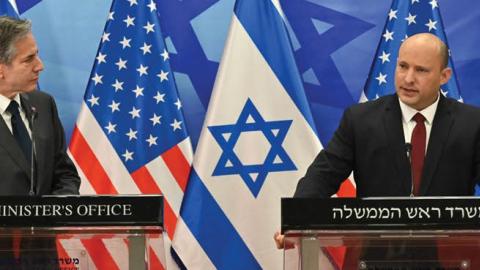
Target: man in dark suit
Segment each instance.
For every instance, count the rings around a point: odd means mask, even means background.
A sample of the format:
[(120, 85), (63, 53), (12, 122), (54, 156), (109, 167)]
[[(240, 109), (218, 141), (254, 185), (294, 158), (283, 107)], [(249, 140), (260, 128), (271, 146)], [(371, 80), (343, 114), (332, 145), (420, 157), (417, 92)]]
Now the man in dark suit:
[[(76, 169), (66, 153), (64, 131), (59, 119), (55, 102), (51, 96), (43, 92), (35, 91), (40, 73), (43, 69), (43, 64), (39, 57), (36, 43), (31, 31), (31, 25), (29, 21), (0, 16), (0, 111), (1, 115), (0, 124), (0, 196), (11, 195), (23, 196), (78, 194), (80, 182)], [(8, 238), (0, 238), (0, 249), (1, 269), (54, 269), (59, 266), (52, 264), (56, 258), (55, 239), (44, 237), (37, 238), (33, 237), (22, 239), (21, 243)], [(11, 250), (15, 248), (16, 242), (21, 250), (20, 263), (10, 263), (12, 257)], [(38, 259), (50, 262), (45, 268), (31, 263)]]
[[(449, 80), (452, 72), (448, 66), (448, 49), (442, 41), (432, 34), (424, 33), (412, 36), (404, 41), (400, 48), (395, 75), (396, 94), (383, 97), (376, 100), (352, 106), (345, 111), (339, 126), (327, 147), (320, 152), (308, 169), (306, 174), (299, 182), (294, 196), (327, 198), (336, 193), (341, 183), (353, 170), (358, 197), (389, 196), (465, 196), (474, 194), (474, 188), (480, 177), (480, 109), (444, 97), (440, 92), (440, 86)], [(275, 238), (278, 247), (283, 247), (283, 236), (276, 233)], [(433, 257), (421, 252), (420, 257)]]
[[(2, 176), (0, 183), (0, 195), (28, 195), (33, 183), (33, 195), (60, 194), (78, 194), (80, 182), (76, 169), (66, 153), (64, 131), (59, 119), (55, 103), (51, 96), (43, 92), (35, 91), (40, 73), (43, 69), (43, 64), (39, 58), (37, 45), (31, 31), (30, 22), (1, 16), (0, 21), (0, 112), (2, 116), (0, 123), (0, 172)], [(26, 140), (31, 139), (30, 146), (26, 151), (16, 139), (14, 125), (15, 120), (27, 130), (27, 136)], [(13, 101), (15, 103), (21, 119), (16, 119), (10, 108)], [(30, 175), (34, 164), (34, 175)], [(33, 160), (31, 155), (34, 153)]]
[[(297, 186), (295, 197), (329, 197), (336, 193), (342, 181), (353, 171), (356, 184), (358, 197), (389, 196), (465, 196), (474, 194), (474, 188), (480, 177), (480, 109), (446, 98), (440, 92), (440, 86), (448, 81), (452, 72), (448, 65), (448, 52), (444, 43), (432, 34), (423, 33), (408, 38), (400, 48), (395, 75), (396, 94), (383, 97), (373, 101), (352, 106), (346, 110), (338, 128), (328, 146), (319, 154)], [(409, 145), (413, 145), (412, 135), (417, 124), (412, 118), (418, 113), (422, 114), (424, 127), (426, 135), (423, 140), (425, 144), (423, 159), (423, 169), (417, 171), (414, 167), (412, 177), (408, 155)], [(412, 148), (412, 163), (416, 149)]]

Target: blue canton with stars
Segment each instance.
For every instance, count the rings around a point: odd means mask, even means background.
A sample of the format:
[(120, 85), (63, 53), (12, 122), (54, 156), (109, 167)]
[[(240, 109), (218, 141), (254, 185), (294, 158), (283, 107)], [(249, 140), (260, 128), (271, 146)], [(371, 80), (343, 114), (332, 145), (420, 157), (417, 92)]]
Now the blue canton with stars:
[[(376, 99), (381, 96), (395, 92), (394, 79), (395, 69), (398, 55), (398, 51), (403, 41), (408, 37), (418, 33), (428, 32), (436, 35), (448, 45), (443, 25), (437, 0), (394, 0), (387, 16), (387, 20), (374, 60), (369, 76), (364, 89), (365, 95), (368, 100)], [(441, 92), (445, 95), (460, 101), (462, 100), (458, 87), (455, 71), (451, 57), (449, 58), (449, 65), (453, 71), (452, 76), (448, 83), (441, 87)]]
[[(265, 121), (250, 99), (248, 99), (236, 123), (231, 125), (208, 126), (208, 128), (223, 151), (213, 172), (212, 176), (231, 175), (238, 174), (244, 181), (254, 196), (257, 197), (269, 172), (292, 171), (297, 169), (285, 150), (282, 145), (292, 121), (293, 120), (271, 121)], [(234, 149), (242, 133), (255, 131), (261, 131), (270, 144), (271, 147), (266, 156), (263, 164), (248, 165), (242, 164)], [(254, 148), (248, 150), (254, 152)]]
[(91, 111), (129, 172), (133, 172), (174, 146), (187, 137), (181, 109), (182, 105), (178, 96), (169, 64), (169, 55), (165, 47), (156, 11), (157, 7), (154, 1), (136, 0), (115, 0), (112, 5), (101, 41), (99, 49), (84, 99)]

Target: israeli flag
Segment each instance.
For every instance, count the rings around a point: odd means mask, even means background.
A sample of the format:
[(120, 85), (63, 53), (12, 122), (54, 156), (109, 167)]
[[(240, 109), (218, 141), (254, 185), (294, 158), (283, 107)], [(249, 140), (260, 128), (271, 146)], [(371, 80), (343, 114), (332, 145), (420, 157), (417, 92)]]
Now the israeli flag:
[(280, 230), (280, 198), (292, 196), (297, 183), (322, 147), (316, 135), (312, 117), (293, 55), (291, 45), (279, 5), (268, 0), (237, 0), (226, 44), (194, 160), (194, 165), (185, 195), (173, 242), (174, 247), (188, 269), (282, 269), (282, 251), (276, 249), (273, 239), (274, 232)]

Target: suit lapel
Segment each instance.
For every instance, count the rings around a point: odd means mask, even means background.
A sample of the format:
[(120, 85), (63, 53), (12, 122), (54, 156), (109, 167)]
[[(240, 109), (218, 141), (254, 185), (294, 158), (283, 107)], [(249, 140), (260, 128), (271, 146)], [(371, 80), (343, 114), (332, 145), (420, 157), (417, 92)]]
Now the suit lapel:
[(440, 95), (439, 103), (435, 114), (428, 144), (424, 165), (420, 190), (420, 195), (425, 195), (432, 180), (435, 171), (437, 167), (443, 151), (443, 148), (448, 138), (454, 120), (451, 113), (450, 101)]
[(1, 117), (0, 126), (0, 146), (4, 148), (8, 153), (14, 162), (23, 170), (27, 173), (28, 177), (30, 177), (29, 165), (23, 153), (13, 135), (7, 126), (3, 117)]
[(410, 167), (407, 155), (402, 122), (402, 115), (397, 95), (392, 95), (390, 99), (386, 103), (383, 120), (384, 125), (387, 137), (388, 146), (390, 149), (391, 155), (391, 159), (394, 163), (404, 187), (405, 191), (411, 192), (411, 181)]

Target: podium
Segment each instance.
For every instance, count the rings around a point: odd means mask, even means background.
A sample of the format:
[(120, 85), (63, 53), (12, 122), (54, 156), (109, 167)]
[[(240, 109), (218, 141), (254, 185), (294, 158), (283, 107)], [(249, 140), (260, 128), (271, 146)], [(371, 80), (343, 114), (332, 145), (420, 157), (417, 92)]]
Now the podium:
[(282, 232), (285, 236), (284, 269), (373, 269), (377, 270), (398, 269), (424, 270), (431, 269), (450, 269), (461, 270), (480, 269), (480, 199), (471, 197), (418, 197), (414, 198), (368, 198), (364, 199), (352, 198), (345, 199), (339, 198), (320, 199), (282, 198), (281, 219)]
[(64, 270), (83, 269), (155, 269), (151, 266), (164, 260), (162, 231), (163, 233), (163, 197), (158, 195), (139, 195), (125, 196), (53, 196), (31, 197), (0, 197), (0, 269), (59, 269)]

